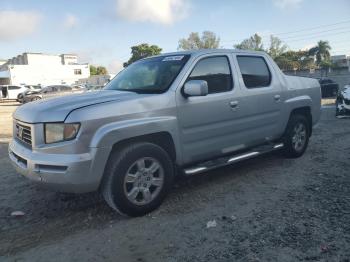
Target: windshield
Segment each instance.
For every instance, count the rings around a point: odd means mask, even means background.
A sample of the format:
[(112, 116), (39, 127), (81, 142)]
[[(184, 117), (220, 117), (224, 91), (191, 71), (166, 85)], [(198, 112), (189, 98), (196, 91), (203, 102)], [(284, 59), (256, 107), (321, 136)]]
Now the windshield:
[(105, 86), (105, 90), (132, 91), (139, 93), (160, 93), (164, 92), (168, 89), (190, 57), (189, 55), (174, 55), (172, 56), (162, 56), (146, 59), (132, 64), (119, 73), (114, 79)]

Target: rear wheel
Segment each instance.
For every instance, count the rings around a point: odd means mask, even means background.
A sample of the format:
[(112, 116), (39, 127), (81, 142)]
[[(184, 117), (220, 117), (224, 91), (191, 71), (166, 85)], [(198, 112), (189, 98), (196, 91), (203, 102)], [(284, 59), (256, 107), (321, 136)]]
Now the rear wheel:
[(296, 158), (302, 156), (305, 151), (307, 147), (309, 139), (310, 133), (311, 128), (306, 117), (302, 115), (292, 115), (289, 120), (285, 134), (283, 139), (284, 143), (284, 154), (288, 157)]
[(21, 93), (17, 95), (17, 100), (15, 101), (20, 102), (23, 97), (23, 94)]
[(138, 216), (143, 215), (155, 209), (161, 204), (171, 187), (174, 174), (174, 169), (172, 161), (166, 151), (157, 145), (150, 143), (143, 142), (129, 145), (119, 152), (113, 152), (108, 161), (102, 186), (102, 191), (104, 198), (109, 205), (111, 207), (120, 213), (131, 216)]

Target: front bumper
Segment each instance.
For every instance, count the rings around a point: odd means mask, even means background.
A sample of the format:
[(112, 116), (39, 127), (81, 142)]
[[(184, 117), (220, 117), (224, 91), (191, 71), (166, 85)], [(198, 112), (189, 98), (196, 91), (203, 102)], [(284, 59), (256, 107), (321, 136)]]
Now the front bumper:
[(340, 103), (338, 102), (336, 106), (337, 106), (337, 116), (350, 116), (350, 105), (348, 105), (344, 102)]
[(92, 167), (94, 157), (96, 152), (93, 148), (90, 153), (78, 154), (50, 154), (37, 152), (24, 146), (14, 138), (9, 145), (9, 156), (13, 165), (18, 173), (36, 182), (44, 185), (58, 191), (74, 193), (81, 193), (94, 191), (98, 188), (100, 180), (94, 176)]

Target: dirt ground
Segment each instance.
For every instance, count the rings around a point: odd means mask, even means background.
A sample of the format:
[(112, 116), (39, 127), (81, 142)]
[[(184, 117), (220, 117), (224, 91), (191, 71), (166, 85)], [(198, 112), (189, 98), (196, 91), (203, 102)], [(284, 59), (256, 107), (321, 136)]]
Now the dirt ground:
[[(335, 107), (329, 104), (322, 109), (322, 119), (315, 129), (308, 148), (304, 156), (298, 159), (286, 159), (275, 153), (246, 161), (239, 164), (194, 176), (177, 180), (173, 189), (161, 207), (149, 215), (138, 218), (123, 218), (112, 211), (96, 193), (77, 196), (55, 193), (40, 188), (16, 173), (10, 165), (7, 153), (9, 132), (4, 129), (5, 120), (10, 121), (7, 115), (15, 107), (0, 105), (0, 123), (1, 131), (0, 154), (0, 261), (165, 261), (346, 261), (350, 260), (350, 119), (335, 119)], [(25, 212), (25, 216), (16, 218), (10, 216), (11, 212), (17, 210)], [(216, 226), (207, 228), (207, 222), (216, 220)]]

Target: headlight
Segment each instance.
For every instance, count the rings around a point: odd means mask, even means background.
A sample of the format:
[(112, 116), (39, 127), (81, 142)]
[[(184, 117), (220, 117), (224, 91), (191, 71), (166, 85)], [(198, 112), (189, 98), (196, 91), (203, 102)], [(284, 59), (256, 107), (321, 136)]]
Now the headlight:
[(44, 125), (45, 131), (45, 143), (47, 144), (64, 141), (71, 140), (75, 138), (78, 132), (80, 127), (80, 123), (48, 123)]

